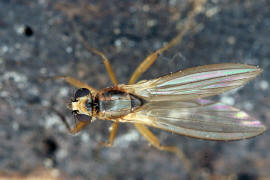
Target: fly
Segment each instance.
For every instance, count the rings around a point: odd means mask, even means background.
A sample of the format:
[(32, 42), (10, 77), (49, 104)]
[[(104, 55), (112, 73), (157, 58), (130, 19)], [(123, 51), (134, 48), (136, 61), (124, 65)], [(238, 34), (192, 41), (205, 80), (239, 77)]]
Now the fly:
[[(71, 110), (78, 123), (70, 132), (74, 134), (80, 131), (84, 127), (97, 118), (103, 120), (110, 120), (116, 123), (121, 122), (135, 123), (136, 126), (146, 125), (187, 136), (203, 139), (212, 140), (238, 140), (252, 137), (260, 134), (264, 132), (266, 128), (262, 123), (243, 111), (231, 106), (218, 102), (214, 102), (204, 98), (222, 93), (242, 86), (262, 72), (260, 68), (250, 65), (231, 63), (223, 63), (194, 67), (165, 76), (150, 80), (142, 80), (135, 84), (121, 84), (108, 88), (97, 90), (87, 85), (85, 85), (76, 91), (72, 101), (68, 106)], [(69, 80), (76, 84), (77, 80), (64, 76), (65, 80)], [(108, 146), (112, 145), (112, 141), (106, 145)]]
[(136, 128), (143, 137), (152, 145), (160, 150), (173, 152), (184, 161), (186, 168), (190, 170), (190, 163), (181, 150), (175, 146), (165, 146), (161, 145), (157, 137), (149, 130), (147, 126), (153, 127), (183, 135), (201, 139), (214, 140), (239, 140), (256, 136), (264, 132), (266, 128), (260, 121), (243, 111), (231, 106), (218, 102), (214, 102), (205, 98), (223, 93), (242, 86), (260, 74), (262, 70), (256, 66), (233, 63), (228, 63), (207, 65), (190, 68), (158, 78), (150, 80), (143, 80), (136, 83), (137, 79), (154, 63), (160, 54), (181, 41), (185, 33), (191, 28), (194, 23), (194, 18), (203, 8), (204, 0), (195, 0), (193, 8), (187, 15), (185, 25), (175, 38), (166, 45), (147, 56), (144, 60), (137, 68), (131, 77), (127, 85), (118, 83), (113, 70), (107, 57), (101, 52), (91, 47), (80, 34), (73, 21), (74, 28), (80, 39), (89, 51), (101, 57), (111, 80), (114, 85), (113, 87), (98, 90), (76, 79), (66, 76), (57, 76), (56, 79), (61, 79), (78, 89), (75, 94), (73, 100), (69, 103), (69, 107), (73, 113), (77, 121), (75, 127), (71, 128), (66, 121), (64, 121), (69, 133), (76, 134), (95, 119), (108, 120), (113, 121), (113, 123), (108, 142), (102, 142), (98, 145), (110, 147), (114, 141), (119, 123), (133, 123)]

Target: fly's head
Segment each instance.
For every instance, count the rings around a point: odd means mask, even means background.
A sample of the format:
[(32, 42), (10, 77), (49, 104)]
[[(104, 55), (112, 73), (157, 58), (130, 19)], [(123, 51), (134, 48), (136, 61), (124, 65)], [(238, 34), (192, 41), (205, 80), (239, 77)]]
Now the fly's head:
[(81, 88), (76, 91), (74, 96), (70, 103), (69, 102), (68, 108), (72, 110), (72, 113), (77, 120), (80, 121), (85, 122), (89, 122), (92, 120), (92, 116), (93, 98), (91, 92), (86, 88)]

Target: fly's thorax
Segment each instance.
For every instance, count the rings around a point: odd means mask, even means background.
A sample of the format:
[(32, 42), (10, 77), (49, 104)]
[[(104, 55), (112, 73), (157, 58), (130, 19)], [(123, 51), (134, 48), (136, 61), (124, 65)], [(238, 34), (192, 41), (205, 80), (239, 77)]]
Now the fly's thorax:
[(102, 119), (110, 119), (119, 118), (128, 114), (132, 112), (138, 108), (143, 105), (143, 100), (133, 95), (117, 89), (112, 88), (108, 88), (100, 91), (97, 96), (97, 102), (99, 113)]

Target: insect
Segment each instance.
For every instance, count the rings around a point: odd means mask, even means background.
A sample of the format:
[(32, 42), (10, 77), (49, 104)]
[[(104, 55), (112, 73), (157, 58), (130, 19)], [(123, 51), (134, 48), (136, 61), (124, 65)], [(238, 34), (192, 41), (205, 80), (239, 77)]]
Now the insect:
[(262, 123), (243, 111), (231, 106), (205, 99), (207, 97), (216, 95), (244, 85), (262, 72), (260, 68), (250, 65), (231, 63), (215, 64), (196, 67), (191, 68), (151, 80), (143, 80), (135, 83), (138, 78), (153, 64), (161, 53), (180, 41), (193, 22), (194, 16), (198, 13), (200, 8), (195, 8), (188, 15), (186, 25), (178, 35), (165, 46), (149, 55), (145, 59), (138, 67), (130, 78), (128, 85), (118, 83), (112, 68), (106, 56), (101, 52), (93, 48), (80, 36), (81, 40), (90, 51), (101, 57), (114, 86), (98, 90), (76, 79), (66, 76), (58, 76), (54, 78), (64, 80), (71, 85), (79, 88), (76, 92), (72, 100), (68, 105), (77, 121), (76, 125), (72, 128), (66, 123), (66, 127), (70, 133), (75, 134), (79, 132), (86, 126), (96, 119), (107, 120), (113, 121), (113, 123), (108, 142), (102, 142), (98, 145), (108, 147), (112, 145), (115, 138), (119, 123), (133, 123), (136, 128), (151, 145), (161, 150), (174, 152), (188, 165), (188, 161), (183, 153), (177, 146), (165, 146), (161, 145), (158, 139), (146, 126), (149, 126), (191, 137), (210, 140), (239, 140), (256, 136), (264, 132), (266, 128)]
[[(76, 86), (82, 87), (77, 90), (72, 100), (68, 106), (79, 123), (70, 132), (74, 134), (78, 132), (85, 126), (97, 118), (103, 120), (110, 120), (116, 123), (121, 122), (127, 122), (134, 123), (137, 128), (143, 131), (142, 125), (150, 126), (192, 137), (210, 140), (238, 140), (255, 136), (265, 132), (265, 126), (260, 122), (245, 112), (231, 106), (226, 105), (222, 103), (217, 103), (203, 98), (219, 94), (241, 86), (257, 76), (263, 71), (255, 66), (231, 63), (226, 63), (222, 64), (216, 64), (194, 67), (158, 78), (150, 80), (143, 80), (135, 84), (126, 85), (121, 84), (108, 88), (97, 90), (70, 77), (65, 77), (66, 80)], [(111, 145), (113, 141), (110, 141), (107, 146)], [(113, 134), (116, 128), (113, 129)]]

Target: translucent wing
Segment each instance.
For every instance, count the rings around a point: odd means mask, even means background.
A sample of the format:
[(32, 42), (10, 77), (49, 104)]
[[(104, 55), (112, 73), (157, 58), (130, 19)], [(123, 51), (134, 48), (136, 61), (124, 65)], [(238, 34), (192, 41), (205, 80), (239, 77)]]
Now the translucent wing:
[(263, 124), (246, 113), (236, 108), (220, 103), (215, 103), (209, 100), (202, 99), (189, 102), (181, 101), (173, 101), (153, 102), (147, 103), (137, 111), (128, 115), (123, 117), (124, 121), (136, 123), (140, 123), (165, 130), (187, 136), (204, 139), (213, 140), (237, 140), (252, 137), (263, 133), (266, 129)]
[(134, 94), (148, 101), (165, 101), (188, 100), (197, 99), (218, 94), (241, 86), (248, 82), (262, 72), (262, 70), (255, 66), (240, 64), (228, 63), (223, 64), (218, 64), (208, 65), (191, 68), (165, 76), (155, 79), (147, 81), (144, 80), (132, 85), (119, 85), (119, 87), (127, 92)]

